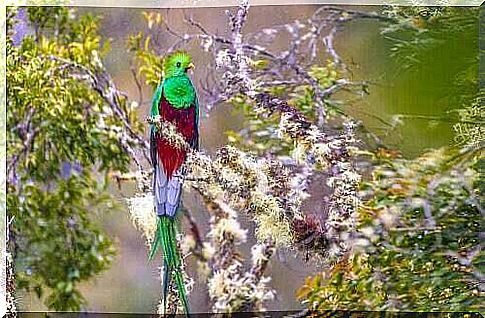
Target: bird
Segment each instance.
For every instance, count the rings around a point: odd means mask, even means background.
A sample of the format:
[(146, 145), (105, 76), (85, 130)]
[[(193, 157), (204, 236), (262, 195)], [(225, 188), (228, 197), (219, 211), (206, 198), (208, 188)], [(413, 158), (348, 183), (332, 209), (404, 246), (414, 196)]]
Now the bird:
[[(170, 281), (173, 277), (178, 291), (179, 298), (188, 317), (189, 306), (182, 274), (180, 269), (181, 265), (181, 256), (177, 246), (176, 233), (177, 235), (176, 218), (180, 203), (184, 172), (183, 164), (187, 156), (187, 151), (171, 144), (157, 128), (153, 123), (150, 129), (150, 158), (152, 163), (154, 175), (153, 180), (154, 208), (157, 218), (157, 227), (148, 258), (150, 262), (155, 256), (161, 246), (163, 257), (163, 309), (165, 314)], [(188, 74), (189, 70), (194, 69), (191, 56), (185, 51), (177, 51), (164, 58), (163, 63), (161, 80), (154, 93), (150, 115), (153, 118), (159, 116), (160, 119), (171, 123), (192, 149), (199, 150), (199, 108), (196, 90)]]

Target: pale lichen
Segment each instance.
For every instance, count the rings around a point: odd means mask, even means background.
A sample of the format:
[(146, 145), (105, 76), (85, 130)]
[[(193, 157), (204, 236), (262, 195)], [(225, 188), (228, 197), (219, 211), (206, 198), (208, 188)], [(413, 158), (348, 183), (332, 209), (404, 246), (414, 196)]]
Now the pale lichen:
[(157, 223), (156, 219), (156, 215), (154, 212), (154, 199), (153, 194), (149, 193), (142, 193), (126, 199), (130, 216), (136, 228), (140, 230), (146, 240), (148, 246), (150, 246), (156, 231)]

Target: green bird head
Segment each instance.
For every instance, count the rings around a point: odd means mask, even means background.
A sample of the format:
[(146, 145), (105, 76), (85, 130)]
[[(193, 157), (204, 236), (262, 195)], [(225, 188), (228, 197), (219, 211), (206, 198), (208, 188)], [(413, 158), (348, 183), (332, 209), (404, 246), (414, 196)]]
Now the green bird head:
[(164, 60), (163, 67), (164, 77), (167, 78), (183, 76), (186, 76), (187, 71), (192, 68), (194, 68), (194, 65), (191, 60), (191, 56), (187, 52), (181, 51), (177, 51), (167, 56)]

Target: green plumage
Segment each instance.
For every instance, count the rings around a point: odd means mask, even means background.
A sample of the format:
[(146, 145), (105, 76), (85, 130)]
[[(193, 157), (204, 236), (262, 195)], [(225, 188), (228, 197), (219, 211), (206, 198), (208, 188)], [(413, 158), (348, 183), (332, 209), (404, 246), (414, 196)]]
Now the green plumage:
[(177, 247), (176, 234), (175, 219), (167, 216), (160, 216), (157, 221), (157, 228), (155, 238), (149, 256), (149, 260), (151, 262), (161, 244), (163, 252), (164, 264), (164, 278), (163, 285), (164, 307), (164, 315), (166, 309), (168, 289), (170, 284), (170, 280), (172, 277), (175, 281), (180, 299), (184, 308), (186, 315), (189, 313), (188, 302), (181, 270), (180, 271), (181, 263), (180, 254)]
[(163, 86), (163, 82), (160, 84), (159, 84), (153, 97), (152, 102), (152, 106), (151, 111), (150, 113), (152, 117), (159, 115), (159, 110), (158, 106), (160, 102), (160, 100), (162, 96)]
[(165, 97), (171, 105), (173, 107), (177, 109), (184, 109), (190, 107), (194, 100), (195, 96), (195, 90), (192, 85), (189, 78), (185, 75), (181, 75), (183, 76), (171, 77), (164, 80), (163, 85), (164, 93)]

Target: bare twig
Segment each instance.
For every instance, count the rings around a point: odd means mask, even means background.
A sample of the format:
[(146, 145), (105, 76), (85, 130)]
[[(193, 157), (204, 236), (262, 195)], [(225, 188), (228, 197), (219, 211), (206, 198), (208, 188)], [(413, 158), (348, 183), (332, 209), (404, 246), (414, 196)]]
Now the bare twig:
[(131, 63), (130, 66), (130, 70), (133, 78), (137, 87), (138, 91), (139, 98), (138, 101), (138, 105), (142, 105), (143, 103), (143, 90), (141, 84), (134, 66), (133, 67), (133, 63)]

